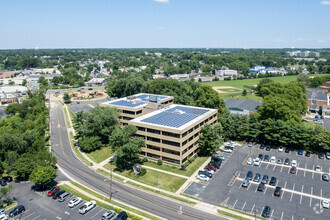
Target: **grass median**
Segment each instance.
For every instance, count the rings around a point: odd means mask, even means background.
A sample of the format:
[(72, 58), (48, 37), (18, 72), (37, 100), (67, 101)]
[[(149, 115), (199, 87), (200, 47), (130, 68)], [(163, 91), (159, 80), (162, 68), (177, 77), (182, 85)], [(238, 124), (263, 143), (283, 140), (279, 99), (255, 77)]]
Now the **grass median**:
[(224, 215), (231, 218), (231, 219), (244, 220), (248, 220), (250, 219), (240, 216), (227, 212), (221, 210), (217, 210), (219, 214)]
[[(134, 212), (134, 213), (145, 217), (149, 219), (156, 220), (160, 219), (154, 216), (136, 209), (132, 208), (128, 206), (114, 201), (89, 189), (75, 182), (72, 182), (70, 183), (91, 195), (92, 195), (100, 199), (117, 206), (124, 209), (128, 211)], [(112, 210), (113, 209), (118, 213), (121, 211), (116, 211), (113, 206)], [(142, 218), (135, 216), (139, 219), (141, 219)], [(71, 186), (70, 188), (72, 189)], [(129, 217), (131, 218), (130, 215)], [(74, 192), (73, 194), (75, 194)]]
[(63, 110), (65, 115), (67, 128), (71, 128), (71, 124), (69, 120), (68, 114), (66, 109), (64, 106)]
[(196, 205), (198, 203), (189, 200), (187, 199), (186, 199), (176, 196), (166, 193), (165, 193), (161, 191), (152, 189), (135, 183), (130, 181), (127, 181), (126, 183), (137, 187), (152, 192), (168, 197), (179, 201), (184, 202), (188, 204)]

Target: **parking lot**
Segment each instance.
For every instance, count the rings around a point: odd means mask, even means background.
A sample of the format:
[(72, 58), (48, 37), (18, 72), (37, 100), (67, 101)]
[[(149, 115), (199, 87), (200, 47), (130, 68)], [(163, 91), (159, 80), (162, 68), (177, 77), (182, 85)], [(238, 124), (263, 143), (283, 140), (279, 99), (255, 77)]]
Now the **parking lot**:
[[(21, 214), (12, 219), (31, 220), (40, 220), (51, 219), (49, 220), (80, 219), (86, 220), (95, 219), (100, 219), (101, 217), (107, 210), (97, 206), (85, 214), (83, 215), (79, 214), (78, 209), (87, 201), (83, 201), (79, 204), (73, 208), (67, 207), (68, 203), (74, 196), (68, 198), (63, 202), (59, 202), (49, 197), (47, 197), (46, 192), (35, 192), (30, 189), (33, 183), (13, 183), (14, 187), (14, 192), (12, 193), (17, 199), (19, 205), (24, 205), (26, 210), (26, 211)], [(9, 210), (5, 213), (7, 214), (12, 210)]]
[[(269, 152), (264, 149), (259, 149), (259, 144), (249, 148), (246, 144), (241, 147), (239, 147), (231, 153), (221, 153), (226, 156), (226, 159), (209, 183), (205, 184), (205, 188), (198, 195), (203, 201), (218, 205), (222, 205), (253, 214), (260, 215), (264, 206), (268, 205), (272, 208), (271, 215), (271, 219), (330, 219), (330, 210), (322, 208), (321, 201), (325, 198), (330, 199), (330, 183), (322, 180), (321, 175), (324, 173), (330, 173), (330, 160), (324, 159), (318, 159), (317, 155), (313, 154), (309, 157), (302, 155), (298, 155), (296, 151), (291, 151), (288, 153), (280, 152), (276, 149), (271, 149)], [(277, 178), (276, 186), (282, 187), (282, 192), (279, 198), (273, 195), (275, 187), (267, 184), (263, 192), (257, 191), (258, 183), (251, 180), (248, 187), (242, 187), (242, 183), (248, 171), (253, 171), (253, 178), (256, 173), (260, 173), (261, 177), (265, 174), (269, 175), (269, 179), (273, 176)], [(291, 163), (292, 160), (297, 160), (297, 173), (292, 175), (289, 171), (291, 167), (286, 165), (267, 162), (262, 161), (260, 166), (247, 165), (247, 160), (250, 156), (255, 159), (260, 154), (274, 156), (283, 159), (289, 158)], [(321, 172), (315, 172), (316, 165), (321, 165)]]
[(108, 100), (98, 100), (94, 101), (79, 101), (79, 104), (76, 103), (78, 102), (74, 102), (68, 105), (70, 110), (75, 113), (79, 112), (80, 111), (89, 112), (91, 108), (93, 108), (97, 106), (102, 103), (106, 102)]

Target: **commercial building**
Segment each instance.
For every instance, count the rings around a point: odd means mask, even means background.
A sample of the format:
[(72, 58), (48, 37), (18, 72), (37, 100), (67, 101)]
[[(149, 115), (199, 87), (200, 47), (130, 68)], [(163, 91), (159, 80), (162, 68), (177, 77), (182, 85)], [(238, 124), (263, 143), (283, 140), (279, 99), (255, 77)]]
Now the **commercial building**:
[(12, 103), (18, 103), (18, 100), (16, 96), (11, 94), (8, 94), (3, 91), (0, 94), (0, 105), (4, 105)]
[(187, 106), (173, 104), (174, 98), (169, 96), (146, 94), (139, 94), (115, 100), (100, 104), (103, 106), (108, 106), (115, 107), (121, 110), (120, 116), (120, 120), (123, 125), (131, 124), (138, 128), (136, 135), (145, 139), (146, 145), (142, 150), (141, 157), (147, 157), (151, 160), (161, 160), (165, 163), (173, 165), (180, 166), (190, 157), (194, 156), (198, 151), (198, 142), (201, 128), (206, 124), (214, 124), (217, 120), (217, 109), (213, 109)]
[(215, 75), (219, 77), (227, 76), (231, 76), (238, 75), (238, 71), (237, 70), (233, 70), (227, 69), (225, 70), (216, 70), (216, 74)]
[(260, 106), (262, 106), (262, 102), (259, 102), (248, 99), (227, 99), (225, 102), (226, 108), (228, 108), (231, 114), (249, 115), (255, 113)]
[(319, 52), (307, 51), (293, 51), (291, 52), (286, 52), (287, 57), (288, 56), (292, 56), (307, 57), (312, 57), (310, 56), (319, 57), (320, 55), (320, 53)]
[(87, 85), (92, 87), (95, 86), (103, 86), (106, 80), (105, 78), (95, 78), (91, 79), (91, 80), (87, 82)]
[(307, 92), (308, 102), (309, 111), (312, 112), (316, 112), (320, 109), (318, 108), (325, 105), (329, 105), (329, 97), (327, 93), (317, 92)]

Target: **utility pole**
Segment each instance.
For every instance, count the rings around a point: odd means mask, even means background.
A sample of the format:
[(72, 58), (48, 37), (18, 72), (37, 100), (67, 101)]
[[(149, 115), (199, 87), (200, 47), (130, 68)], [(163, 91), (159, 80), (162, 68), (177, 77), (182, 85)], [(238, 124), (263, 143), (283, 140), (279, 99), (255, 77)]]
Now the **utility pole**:
[(111, 163), (110, 170), (110, 201), (112, 198), (112, 165)]

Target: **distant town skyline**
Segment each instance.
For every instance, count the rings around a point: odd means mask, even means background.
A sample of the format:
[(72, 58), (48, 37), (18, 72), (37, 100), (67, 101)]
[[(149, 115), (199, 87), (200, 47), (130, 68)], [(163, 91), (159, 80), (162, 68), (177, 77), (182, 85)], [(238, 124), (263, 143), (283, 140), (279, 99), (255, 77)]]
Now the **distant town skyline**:
[(210, 0), (206, 1), (196, 0), (102, 0), (65, 0), (50, 1), (32, 0), (26, 1), (12, 0), (0, 2), (1, 11), (0, 16), (0, 49), (40, 48), (292, 48), (330, 48), (330, 0), (278, 0), (274, 1), (254, 0)]

